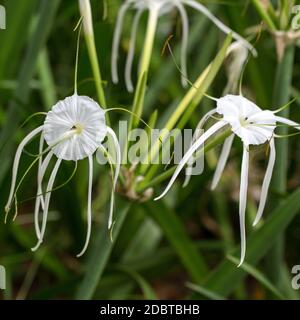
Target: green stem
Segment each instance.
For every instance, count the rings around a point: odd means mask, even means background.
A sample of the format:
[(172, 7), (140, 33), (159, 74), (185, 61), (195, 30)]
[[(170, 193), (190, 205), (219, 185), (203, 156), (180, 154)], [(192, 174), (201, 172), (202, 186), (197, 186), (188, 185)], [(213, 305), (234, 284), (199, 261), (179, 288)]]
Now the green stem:
[[(128, 128), (128, 140), (130, 140), (130, 133), (133, 127), (137, 126), (142, 115), (145, 97), (148, 75), (151, 59), (153, 47), (158, 20), (158, 8), (152, 7), (149, 12), (148, 22), (143, 51), (141, 61), (138, 80), (133, 103), (132, 112), (137, 117), (130, 117)], [(123, 157), (123, 161), (126, 159), (127, 151), (129, 143), (126, 140), (124, 147)]]
[(41, 83), (41, 92), (46, 110), (48, 110), (56, 103), (57, 99), (55, 83), (50, 64), (48, 52), (46, 48), (44, 48), (40, 53), (38, 59), (38, 73)]
[[(174, 172), (177, 166), (173, 166), (173, 167), (169, 169), (150, 181), (146, 180), (142, 181), (138, 186), (137, 184), (136, 191), (138, 192), (142, 192), (149, 188), (153, 187), (168, 179)], [(205, 153), (212, 149), (218, 145), (225, 141), (225, 140), (232, 132), (230, 128), (227, 129), (216, 136), (208, 143), (204, 146), (203, 151)]]
[[(195, 109), (199, 104), (212, 82), (220, 68), (226, 56), (227, 49), (231, 42), (231, 35), (228, 35), (221, 49), (213, 61), (213, 62), (209, 64), (183, 98), (170, 118), (164, 126), (165, 130), (163, 130), (159, 140), (150, 148), (149, 155), (150, 159), (155, 159), (159, 153), (162, 143), (160, 142), (164, 142), (168, 135), (168, 131), (171, 131), (175, 126), (178, 121), (180, 121), (177, 127), (181, 130), (183, 128), (190, 118), (190, 117)], [(157, 166), (152, 166), (145, 178), (147, 180), (151, 180), (151, 179), (158, 168)], [(150, 164), (148, 164), (141, 167), (141, 174), (145, 176), (145, 174), (149, 168)]]
[[(286, 48), (285, 54), (280, 62), (278, 63), (274, 88), (273, 101), (274, 106), (279, 106), (285, 104), (289, 101), (293, 71), (294, 53), (294, 47), (291, 46)], [(276, 160), (272, 182), (271, 189), (275, 194), (272, 202), (272, 206), (277, 206), (280, 201), (278, 199), (278, 195), (285, 195), (287, 188), (288, 151), (288, 139), (277, 139), (276, 144)], [(284, 237), (283, 233), (280, 233), (276, 242), (270, 251), (268, 258), (266, 260), (269, 275), (274, 284), (279, 285), (281, 284), (283, 267), (284, 265)], [(278, 134), (285, 135), (289, 132), (286, 126), (278, 127)], [(280, 116), (289, 117), (289, 109), (287, 108), (281, 111)]]
[[(154, 41), (157, 28), (159, 10), (155, 7), (150, 9), (149, 13), (147, 29), (141, 61), (137, 86), (135, 93), (134, 102), (132, 111), (140, 117), (141, 117), (144, 103), (146, 89), (147, 81), (149, 70), (152, 54)], [(130, 129), (138, 124), (138, 119), (132, 118), (130, 123), (129, 128)]]
[(258, 0), (252, 0), (252, 2), (259, 14), (271, 31), (276, 31), (276, 27), (274, 23), (269, 15), (267, 11), (264, 7), (262, 3), (262, 1)]
[(85, 38), (87, 46), (89, 57), (91, 64), (92, 69), (96, 87), (98, 99), (100, 104), (102, 108), (106, 108), (106, 106), (107, 106), (103, 87), (102, 83), (102, 78), (96, 49), (94, 36), (89, 34), (85, 34)]

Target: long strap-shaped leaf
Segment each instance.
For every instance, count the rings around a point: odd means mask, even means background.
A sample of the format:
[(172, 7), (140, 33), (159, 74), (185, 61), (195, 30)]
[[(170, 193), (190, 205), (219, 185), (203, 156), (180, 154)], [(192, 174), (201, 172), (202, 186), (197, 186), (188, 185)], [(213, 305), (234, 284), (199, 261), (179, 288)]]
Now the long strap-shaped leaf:
[[(273, 211), (260, 229), (252, 233), (248, 240), (247, 253), (245, 261), (253, 265), (255, 265), (266, 253), (272, 246), (276, 240), (276, 235), (284, 231), (299, 211), (300, 209), (300, 203), (299, 199), (300, 195), (300, 187), (288, 197)], [(245, 271), (235, 266), (231, 262), (225, 259), (215, 270), (211, 272), (206, 280), (203, 284), (204, 287), (223, 296), (227, 296), (236, 288), (246, 275)], [(238, 247), (233, 255), (238, 255), (239, 251)]]
[(179, 259), (191, 277), (193, 281), (197, 283), (201, 283), (207, 273), (207, 267), (205, 262), (200, 252), (196, 248), (194, 244), (189, 237), (181, 221), (175, 213), (169, 208), (161, 202), (157, 203), (153, 202), (148, 202), (145, 206), (147, 214), (156, 222), (163, 231), (164, 234), (176, 253)]
[(128, 212), (131, 205), (126, 202), (122, 201), (119, 197), (116, 202), (116, 222), (113, 231), (113, 236), (114, 240), (113, 243), (110, 239), (106, 224), (103, 224), (98, 232), (94, 232), (97, 236), (88, 253), (85, 270), (84, 277), (76, 293), (75, 298), (78, 299), (87, 300), (92, 298), (94, 293), (101, 278), (104, 270), (109, 260), (113, 247), (117, 240), (118, 235), (123, 225)]

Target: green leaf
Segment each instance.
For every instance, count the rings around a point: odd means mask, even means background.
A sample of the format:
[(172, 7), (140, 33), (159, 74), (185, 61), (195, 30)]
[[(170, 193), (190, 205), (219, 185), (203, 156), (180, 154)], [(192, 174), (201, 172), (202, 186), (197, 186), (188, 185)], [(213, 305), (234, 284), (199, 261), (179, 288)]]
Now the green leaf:
[[(37, 59), (40, 52), (45, 44), (51, 28), (60, 0), (51, 0), (53, 1), (44, 0), (40, 2), (40, 8), (37, 22), (29, 42), (28, 48), (22, 64), (18, 78), (17, 86), (14, 94), (15, 98), (19, 100), (23, 103), (27, 103), (30, 90), (30, 81), (32, 78), (36, 69)], [(0, 154), (2, 158), (5, 153), (5, 159), (9, 159), (10, 148), (12, 147), (12, 140), (9, 139), (16, 129), (18, 125), (18, 120), (20, 116), (19, 104), (13, 99), (6, 116), (6, 122), (2, 129), (0, 137), (0, 144), (1, 148), (5, 143), (5, 148), (2, 149)], [(6, 161), (1, 165), (0, 180), (2, 180), (9, 163)]]
[[(204, 95), (209, 88), (221, 67), (226, 55), (228, 47), (230, 44), (232, 39), (231, 35), (228, 35), (222, 47), (215, 58), (206, 68), (201, 74), (186, 94), (179, 103), (172, 115), (169, 118), (167, 122), (163, 127), (168, 130), (163, 130), (160, 136), (160, 140), (154, 144), (149, 152), (149, 159), (151, 155), (153, 159), (157, 156), (161, 147), (161, 141), (165, 141), (168, 135), (168, 131), (171, 131), (177, 123), (177, 128), (182, 129), (188, 121), (192, 115), (192, 114), (202, 99)], [(159, 168), (159, 166), (152, 166), (145, 178), (145, 181), (151, 180), (151, 179)], [(150, 165), (142, 167), (142, 174), (145, 174)]]
[(207, 271), (207, 267), (205, 262), (201, 254), (197, 249), (194, 244), (189, 237), (182, 223), (176, 214), (161, 201), (154, 203), (148, 203), (145, 205), (145, 209), (148, 215), (153, 218), (163, 231), (165, 236), (168, 240), (177, 254), (187, 271), (195, 282), (199, 283), (203, 282), (203, 278)]
[[(267, 289), (274, 294), (277, 298), (281, 299), (285, 299), (283, 296), (264, 274), (261, 272), (256, 268), (249, 264), (245, 262), (239, 267), (242, 269), (252, 276)], [(238, 259), (233, 256), (229, 255), (228, 258), (231, 261), (235, 264), (235, 266), (239, 264), (239, 259)]]
[(107, 264), (114, 246), (117, 240), (118, 236), (126, 217), (130, 207), (130, 203), (124, 201), (118, 197), (116, 199), (116, 203), (115, 216), (116, 222), (113, 229), (113, 242), (111, 242), (107, 228), (106, 224), (102, 225), (101, 229), (96, 233), (97, 235), (95, 241), (93, 242), (89, 251), (86, 263), (85, 274), (83, 280), (79, 286), (78, 290), (76, 293), (75, 298), (78, 299), (87, 300), (92, 298), (94, 293), (101, 278), (104, 270)]
[[(284, 231), (299, 211), (300, 209), (300, 203), (299, 199), (300, 195), (300, 188), (295, 191), (272, 212), (261, 228), (251, 234), (248, 240), (246, 256), (246, 262), (254, 266), (267, 252), (272, 246), (276, 240), (276, 235)], [(228, 296), (238, 285), (242, 281), (246, 274), (244, 270), (233, 265), (228, 259), (224, 259), (214, 271), (210, 273), (206, 280), (202, 284), (204, 287), (221, 295)], [(240, 248), (238, 247), (235, 251), (234, 255), (238, 255)]]
[(186, 283), (186, 286), (193, 291), (205, 297), (206, 298), (213, 300), (226, 300), (226, 298), (218, 294), (203, 287), (202, 286), (191, 283), (187, 282), (189, 283)]
[(19, 1), (11, 0), (7, 2), (6, 8), (7, 18), (7, 27), (5, 31), (0, 33), (1, 48), (0, 53), (0, 79), (2, 80), (7, 73), (11, 73), (13, 69), (13, 64), (17, 57), (18, 57), (26, 39), (26, 32), (28, 32), (29, 26), (30, 17), (32, 16), (32, 11), (35, 9), (37, 2), (36, 0)]
[(151, 287), (150, 285), (140, 274), (133, 270), (125, 267), (119, 267), (117, 269), (127, 274), (135, 280), (141, 289), (146, 300), (156, 300), (158, 299), (155, 292), (154, 291)]

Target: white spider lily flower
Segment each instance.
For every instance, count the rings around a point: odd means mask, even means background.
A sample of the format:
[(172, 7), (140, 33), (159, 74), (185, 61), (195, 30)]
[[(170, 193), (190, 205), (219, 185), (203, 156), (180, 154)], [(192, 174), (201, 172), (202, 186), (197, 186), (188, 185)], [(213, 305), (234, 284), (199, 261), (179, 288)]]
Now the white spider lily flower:
[[(92, 211), (92, 191), (93, 169), (93, 155), (100, 146), (106, 135), (111, 135), (116, 152), (116, 159), (108, 227), (110, 229), (112, 225), (113, 205), (114, 193), (120, 169), (121, 160), (120, 153), (120, 148), (117, 137), (113, 130), (106, 125), (105, 116), (105, 111), (92, 99), (86, 96), (80, 96), (75, 94), (60, 101), (48, 112), (43, 125), (37, 128), (27, 135), (20, 144), (17, 150), (13, 164), (12, 181), (9, 197), (5, 209), (8, 213), (15, 196), (15, 189), (19, 164), (22, 152), (25, 146), (34, 138), (39, 134), (41, 134), (39, 149), (38, 182), (34, 216), (35, 228), (38, 240), (37, 245), (31, 250), (36, 251), (43, 241), (46, 226), (51, 194), (57, 173), (63, 160), (76, 162), (83, 159), (88, 159), (89, 166), (87, 208), (87, 234), (85, 243), (83, 249), (77, 256), (83, 255), (88, 246), (91, 233)], [(53, 156), (56, 156), (57, 160), (51, 173), (45, 192), (42, 191), (43, 178)], [(39, 224), (39, 219), (40, 207), (42, 207), (43, 214), (41, 228)], [(45, 141), (48, 146), (45, 150), (42, 149)]]
[(125, 14), (131, 8), (136, 10), (136, 12), (132, 25), (130, 44), (126, 61), (125, 72), (125, 83), (129, 92), (133, 91), (133, 85), (131, 77), (132, 66), (134, 57), (136, 38), (141, 15), (147, 10), (149, 11), (147, 33), (149, 37), (146, 34), (145, 39), (142, 60), (140, 64), (140, 72), (142, 73), (148, 70), (150, 60), (152, 52), (153, 44), (159, 17), (169, 12), (173, 9), (177, 9), (181, 17), (183, 30), (182, 35), (181, 61), (182, 79), (183, 86), (187, 87), (187, 53), (189, 29), (189, 19), (185, 7), (186, 6), (193, 8), (203, 14), (209, 19), (222, 31), (226, 34), (231, 33), (233, 38), (238, 41), (246, 48), (251, 51), (254, 56), (258, 54), (250, 43), (228, 27), (211, 13), (204, 5), (194, 0), (126, 0), (121, 7), (118, 14), (113, 41), (111, 62), (112, 74), (112, 79), (115, 84), (119, 82), (117, 66), (118, 62), (118, 53)]
[(269, 143), (270, 149), (269, 159), (262, 187), (258, 210), (253, 225), (257, 224), (262, 216), (266, 201), (275, 161), (276, 153), (274, 140), (276, 137), (275, 131), (277, 123), (282, 123), (300, 130), (300, 124), (285, 118), (275, 115), (279, 111), (262, 110), (255, 104), (246, 98), (240, 95), (227, 95), (219, 99), (216, 99), (217, 107), (204, 116), (201, 125), (202, 127), (205, 121), (214, 113), (218, 113), (222, 117), (199, 137), (195, 140), (178, 165), (175, 171), (163, 193), (154, 200), (158, 200), (165, 196), (170, 189), (179, 174), (186, 164), (191, 164), (190, 160), (195, 152), (211, 137), (226, 127), (230, 127), (232, 134), (225, 140), (213, 179), (211, 189), (216, 188), (228, 159), (234, 136), (238, 136), (241, 140), (243, 144), (243, 153), (241, 171), (239, 206), (240, 227), (241, 241), (241, 255), (239, 267), (243, 262), (245, 257), (246, 247), (245, 216), (248, 181), (249, 161), (249, 147), (252, 145), (260, 145), (265, 143)]

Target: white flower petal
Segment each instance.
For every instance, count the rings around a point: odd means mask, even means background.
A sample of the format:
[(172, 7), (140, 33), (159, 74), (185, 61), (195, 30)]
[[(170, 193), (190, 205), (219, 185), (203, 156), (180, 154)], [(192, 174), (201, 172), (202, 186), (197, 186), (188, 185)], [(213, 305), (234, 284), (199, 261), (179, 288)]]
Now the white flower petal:
[[(44, 125), (44, 137), (48, 145), (53, 148), (53, 153), (59, 158), (65, 160), (71, 160), (75, 161), (83, 159), (94, 153), (100, 145), (106, 134), (105, 113), (96, 102), (90, 98), (85, 96), (80, 96), (74, 95), (58, 102), (47, 115)], [(70, 132), (73, 130), (77, 131), (74, 133)]]
[(7, 203), (5, 207), (5, 211), (8, 212), (10, 209), (11, 203), (14, 196), (15, 189), (17, 176), (19, 163), (23, 149), (31, 140), (43, 130), (43, 126), (41, 126), (35, 129), (26, 136), (19, 145), (16, 152), (13, 165), (12, 177), (12, 181), (10, 191), (9, 197)]
[(276, 152), (274, 139), (273, 137), (270, 141), (270, 153), (269, 160), (268, 164), (263, 183), (262, 188), (260, 201), (258, 211), (254, 221), (253, 226), (255, 226), (260, 220), (262, 216), (263, 212), (266, 202), (268, 191), (272, 176), (274, 165), (275, 164)]
[(42, 182), (46, 171), (51, 159), (53, 155), (53, 151), (50, 151), (47, 155), (42, 163), (38, 172), (38, 179), (37, 183), (38, 187), (37, 190), (37, 194), (35, 204), (34, 219), (35, 225), (35, 229), (38, 240), (39, 239), (41, 235), (41, 233), (39, 225), (39, 221), (40, 203), (43, 211), (45, 208), (45, 204), (42, 204), (42, 200), (44, 200), (44, 197), (42, 193)]
[[(216, 113), (216, 109), (212, 109), (204, 115), (200, 121), (197, 126), (191, 142), (190, 147), (191, 147), (194, 142), (201, 136), (203, 132), (203, 128), (205, 124), (211, 116), (215, 113)], [(192, 169), (191, 168), (193, 165), (194, 161), (194, 157), (191, 157), (188, 162), (185, 174), (185, 180), (183, 184), (183, 187), (186, 187), (189, 183), (190, 182)], [(200, 156), (201, 157), (200, 159), (204, 157), (204, 156), (203, 152)], [(203, 172), (199, 173), (200, 174)]]
[(154, 199), (156, 201), (160, 199), (166, 195), (166, 194), (172, 186), (177, 177), (185, 165), (193, 154), (205, 141), (219, 130), (227, 124), (223, 121), (219, 121), (206, 131), (190, 148), (186, 153), (178, 165), (172, 177), (163, 193), (158, 197)]
[(174, 2), (174, 5), (177, 7), (182, 19), (182, 35), (181, 56), (181, 69), (182, 75), (181, 79), (183, 87), (187, 87), (188, 83), (187, 78), (187, 52), (188, 44), (189, 26), (188, 17), (185, 9), (183, 5), (179, 2)]
[(238, 266), (239, 268), (243, 262), (245, 257), (246, 249), (246, 240), (245, 219), (246, 206), (247, 198), (248, 178), (249, 164), (249, 153), (246, 146), (244, 146), (242, 163), (241, 174), (240, 190), (239, 209), (240, 225), (241, 247), (241, 253), (240, 262)]
[(136, 40), (137, 31), (139, 23), (141, 16), (144, 11), (144, 9), (139, 9), (141, 10), (138, 10), (134, 18), (132, 28), (130, 40), (130, 44), (127, 56), (125, 70), (125, 82), (127, 89), (129, 92), (133, 92), (134, 89), (131, 76), (132, 74), (132, 68), (134, 56)]
[(298, 123), (283, 117), (279, 116), (275, 116), (276, 121), (282, 123), (283, 123), (294, 128), (298, 130), (300, 130), (300, 124)]
[(89, 165), (89, 171), (88, 190), (88, 195), (87, 214), (87, 231), (86, 240), (84, 246), (82, 250), (77, 256), (77, 257), (81, 257), (86, 251), (88, 246), (91, 234), (92, 216), (92, 192), (93, 172), (93, 160), (92, 156), (90, 156), (88, 157)]
[(50, 176), (48, 184), (46, 189), (45, 204), (43, 215), (42, 226), (39, 239), (38, 238), (38, 242), (35, 247), (30, 250), (35, 251), (40, 247), (41, 243), (42, 244), (46, 228), (48, 213), (51, 195), (51, 194), (56, 176), (61, 163), (62, 159), (57, 159), (56, 163)]
[(234, 139), (234, 135), (232, 134), (225, 140), (221, 153), (217, 166), (214, 176), (212, 181), (211, 190), (214, 190), (217, 186), (223, 172), (228, 159), (232, 144)]
[(108, 134), (110, 134), (113, 140), (115, 146), (116, 156), (115, 172), (114, 173), (113, 186), (111, 195), (110, 210), (108, 224), (108, 229), (111, 229), (113, 221), (114, 198), (114, 195), (120, 171), (121, 163), (121, 150), (117, 137), (115, 133), (112, 129), (108, 127), (107, 129)]
[(253, 55), (253, 56), (257, 56), (257, 53), (254, 47), (246, 40), (238, 34), (225, 25), (225, 24), (218, 19), (204, 6), (200, 3), (194, 0), (184, 0), (183, 2), (202, 13), (209, 19), (222, 31), (226, 34), (230, 34), (231, 33), (233, 38), (236, 40), (240, 41), (244, 46), (250, 50)]
[[(38, 177), (40, 174), (40, 172), (43, 160), (43, 156), (42, 154), (43, 152), (44, 138), (43, 134), (41, 134), (39, 146), (39, 154), (40, 156), (38, 164)], [(40, 199), (41, 203), (42, 209), (44, 209), (44, 198), (42, 195)], [(42, 193), (41, 192), (41, 187), (39, 183), (38, 184), (38, 194)], [(39, 189), (40, 187), (40, 191)]]
[(228, 122), (231, 126), (233, 132), (238, 136), (239, 136), (245, 145), (259, 145), (268, 141), (272, 138), (276, 125), (276, 118), (273, 112), (266, 110), (261, 110), (259, 107), (249, 100), (240, 95), (227, 95), (217, 100), (217, 113), (223, 115), (223, 120)]
[(125, 2), (121, 7), (118, 13), (118, 15), (114, 34), (113, 41), (111, 64), (112, 79), (114, 83), (118, 83), (118, 73), (117, 68), (118, 54), (121, 35), (123, 25), (123, 21), (125, 16), (125, 14), (128, 9), (130, 5), (130, 2)]

